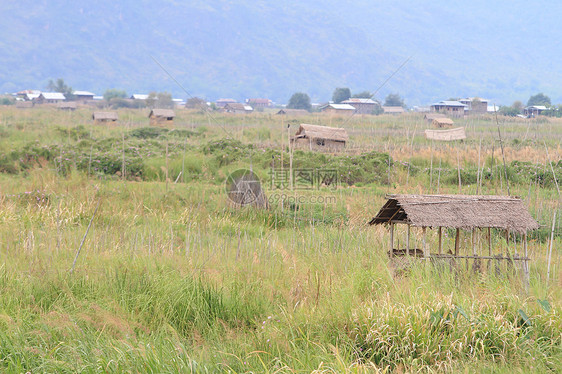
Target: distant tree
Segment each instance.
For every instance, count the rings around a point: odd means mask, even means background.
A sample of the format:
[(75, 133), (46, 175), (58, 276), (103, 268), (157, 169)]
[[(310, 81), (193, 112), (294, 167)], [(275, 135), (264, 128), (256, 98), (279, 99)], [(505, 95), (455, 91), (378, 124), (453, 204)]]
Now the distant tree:
[(67, 99), (71, 99), (73, 97), (72, 93), (73, 91), (72, 87), (69, 86), (65, 83), (63, 78), (59, 78), (55, 81), (51, 80), (50, 79), (47, 85), (47, 89), (52, 92), (59, 92), (64, 94)]
[(511, 107), (519, 111), (520, 113), (523, 109), (523, 103), (521, 101), (517, 100), (515, 101), (514, 101)]
[(10, 105), (14, 104), (15, 100), (11, 97), (7, 96), (0, 96), (0, 105)]
[(405, 106), (404, 101), (400, 96), (399, 94), (389, 94), (385, 99), (384, 107), (385, 106)]
[(539, 94), (533, 95), (528, 99), (527, 106), (542, 105), (546, 106), (550, 106), (551, 105), (551, 101), (549, 97), (542, 93), (537, 93)]
[(498, 110), (498, 114), (499, 113), (506, 116), (514, 117), (521, 113), (519, 109), (512, 106), (500, 106)]
[(172, 95), (167, 92), (156, 92), (152, 91), (154, 92), (150, 92), (145, 102), (147, 107), (152, 108), (172, 108), (173, 104)]
[(372, 94), (368, 91), (363, 91), (352, 95), (353, 98), (371, 98), (372, 96)]
[(311, 101), (309, 95), (305, 93), (299, 92), (297, 92), (292, 95), (287, 106), (287, 108), (292, 109), (304, 109), (310, 111), (311, 107)]
[(159, 92), (157, 95), (158, 100), (157, 103), (157, 107), (162, 108), (173, 108), (173, 101), (172, 94), (167, 92)]
[(187, 100), (186, 103), (185, 107), (187, 108), (198, 109), (202, 109), (206, 107), (207, 105), (206, 101), (204, 99), (197, 97), (192, 97)]
[(126, 98), (127, 96), (127, 94), (125, 90), (121, 90), (112, 88), (113, 89), (110, 89), (106, 90), (103, 96), (106, 101), (109, 101), (114, 98)]
[(351, 90), (348, 88), (336, 88), (333, 93), (332, 97), (332, 101), (335, 103), (340, 103), (343, 101), (348, 100), (351, 96)]

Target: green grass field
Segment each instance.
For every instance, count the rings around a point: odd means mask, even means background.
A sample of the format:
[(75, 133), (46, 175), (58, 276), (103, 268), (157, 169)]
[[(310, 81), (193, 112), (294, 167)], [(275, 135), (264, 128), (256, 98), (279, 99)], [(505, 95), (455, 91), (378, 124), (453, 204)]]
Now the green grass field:
[[(490, 373), (562, 372), (562, 278), (560, 272), (562, 234), (557, 184), (562, 178), (562, 121), (549, 119), (528, 120), (499, 118), (506, 162), (504, 169), (495, 117), (469, 118), (457, 122), (467, 130), (468, 140), (455, 144), (432, 143), (422, 136), (426, 125), (421, 115), (354, 117), (350, 119), (313, 114), (304, 118), (281, 118), (269, 112), (238, 116), (179, 111), (174, 129), (149, 128), (145, 110), (119, 110), (120, 122), (115, 125), (93, 125), (88, 108), (69, 113), (49, 108), (19, 109), (0, 107), (0, 371), (12, 373), (68, 372), (241, 373), (439, 372)], [(507, 194), (508, 182), (511, 195), (521, 196), (542, 228), (530, 235), (530, 286), (526, 293), (519, 266), (475, 273), (461, 264), (454, 269), (414, 262), (403, 271), (387, 258), (389, 235), (386, 227), (366, 225), (384, 203), (386, 193), (426, 193)], [(339, 185), (285, 191), (271, 181), (271, 168), (288, 170), (287, 125), (294, 134), (299, 122), (347, 127), (351, 137), (346, 151), (336, 155), (294, 151), (292, 164), (295, 169), (323, 168), (337, 171)], [(249, 167), (258, 175), (268, 196), (306, 197), (308, 204), (272, 198), (269, 209), (237, 208), (228, 203), (224, 182), (230, 172)], [(547, 279), (548, 251), (553, 215), (557, 209), (550, 274)], [(507, 244), (501, 233), (494, 232), (493, 245), (504, 249)], [(72, 265), (90, 222), (92, 222), (72, 272)], [(461, 244), (470, 247), (470, 233), (462, 233)], [(436, 232), (429, 233), (429, 246), (437, 246)], [(421, 230), (413, 229), (413, 242), (421, 242)], [(446, 231), (445, 251), (455, 245)]]

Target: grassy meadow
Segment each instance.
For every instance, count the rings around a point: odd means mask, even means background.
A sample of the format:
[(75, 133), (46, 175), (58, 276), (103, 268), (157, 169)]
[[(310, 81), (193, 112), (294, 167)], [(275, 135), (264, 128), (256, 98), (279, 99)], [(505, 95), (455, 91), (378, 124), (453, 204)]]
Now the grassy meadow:
[[(230, 115), (178, 110), (174, 129), (149, 128), (146, 110), (120, 109), (118, 124), (93, 125), (89, 108), (67, 113), (50, 108), (21, 109), (0, 107), (0, 371), (11, 373), (39, 372), (268, 373), (475, 372), (492, 373), (562, 372), (562, 278), (560, 270), (562, 238), (559, 184), (562, 179), (562, 120), (537, 118), (530, 120), (485, 116), (455, 121), (466, 128), (468, 138), (465, 142), (439, 143), (426, 140), (422, 131), (428, 127), (421, 115), (332, 117), (314, 113), (302, 118), (279, 117), (273, 113)], [(398, 265), (387, 258), (389, 235), (387, 227), (366, 225), (384, 203), (387, 193), (426, 193), (505, 194), (521, 196), (541, 228), (529, 236), (530, 285), (525, 287), (520, 266), (485, 267), (480, 273), (466, 269), (464, 262), (455, 268), (416, 262)], [(322, 154), (288, 149), (289, 130), (294, 133), (300, 122), (346, 127), (350, 135), (349, 147), (340, 154)], [(237, 208), (228, 203), (224, 182), (230, 172), (243, 168), (252, 169), (260, 178), (270, 202), (269, 209)], [(272, 176), (271, 170), (288, 170), (290, 164), (297, 170), (327, 169), (337, 172), (338, 185), (296, 186), (295, 190), (285, 189)], [(498, 252), (516, 244), (507, 243), (502, 233), (494, 231), (492, 241)], [(445, 230), (444, 252), (454, 247), (454, 232)], [(461, 233), (461, 246), (472, 249), (470, 232)], [(550, 273), (548, 267), (548, 250), (555, 211)], [(476, 241), (479, 254), (488, 250), (484, 235)], [(428, 230), (429, 246), (436, 248), (437, 230)], [(412, 229), (412, 241), (420, 247), (422, 230)], [(498, 123), (503, 141), (503, 157), (498, 136)], [(403, 242), (402, 227), (394, 234)]]

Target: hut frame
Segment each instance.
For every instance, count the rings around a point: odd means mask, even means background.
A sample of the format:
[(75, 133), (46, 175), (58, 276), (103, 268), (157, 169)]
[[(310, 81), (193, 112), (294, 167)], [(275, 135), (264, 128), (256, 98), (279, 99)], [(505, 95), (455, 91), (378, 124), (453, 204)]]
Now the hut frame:
[[(389, 226), (390, 239), (388, 252), (390, 257), (404, 256), (421, 258), (428, 261), (435, 259), (448, 259), (454, 261), (458, 259), (464, 259), (468, 263), (472, 258), (477, 268), (480, 264), (480, 260), (489, 260), (489, 268), (492, 260), (498, 261), (502, 260), (511, 263), (518, 261), (522, 263), (522, 267), (527, 283), (529, 278), (529, 259), (527, 236), (528, 232), (539, 228), (538, 223), (532, 218), (520, 198), (503, 196), (459, 195), (386, 195), (387, 201), (377, 214), (368, 224), (385, 224)], [(505, 254), (494, 254), (492, 240), (491, 229), (504, 230), (507, 245)], [(443, 253), (443, 228), (455, 229), (454, 252)], [(427, 228), (438, 228), (438, 253), (430, 253), (427, 237)], [(477, 254), (477, 229), (486, 231), (486, 238), (488, 249), (488, 255)], [(471, 231), (471, 253), (461, 253), (460, 230)], [(399, 240), (395, 249), (395, 227), (398, 223), (406, 226), (405, 248), (401, 250)], [(422, 248), (411, 248), (411, 227), (421, 228)], [(523, 253), (517, 254), (517, 235), (520, 235)], [(515, 246), (513, 256), (510, 251), (510, 235), (513, 235)]]

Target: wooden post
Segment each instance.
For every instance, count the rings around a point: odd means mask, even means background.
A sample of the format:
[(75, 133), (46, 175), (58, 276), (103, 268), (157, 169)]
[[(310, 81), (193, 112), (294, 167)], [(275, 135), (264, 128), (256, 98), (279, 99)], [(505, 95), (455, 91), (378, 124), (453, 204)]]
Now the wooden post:
[(390, 223), (390, 257), (393, 257), (393, 251), (394, 233), (394, 223)]
[(423, 227), (422, 230), (422, 246), (425, 262), (426, 260), (426, 264), (429, 264), (429, 252), (427, 248), (426, 239), (426, 227)]
[(438, 248), (438, 252), (441, 256), (442, 252), (442, 228), (441, 225), (438, 229), (438, 235), (439, 239)]
[(408, 257), (410, 254), (410, 250), (409, 252), (410, 246), (410, 226), (408, 223), (407, 227), (406, 240), (406, 253)]
[(547, 277), (546, 284), (548, 290), (548, 286), (550, 274), (551, 261), (552, 255), (552, 249), (554, 238), (554, 232), (556, 220), (556, 211), (555, 209), (553, 216), (552, 226), (550, 240), (549, 246), (549, 250), (547, 266)]
[(529, 262), (528, 258), (529, 254), (527, 250), (527, 233), (525, 230), (525, 234), (523, 236), (523, 250), (525, 254), (525, 259), (523, 262), (523, 271), (525, 274), (525, 291), (529, 293), (529, 285), (530, 281), (529, 272)]
[(460, 229), (458, 228), (456, 229), (455, 246), (455, 256), (457, 256), (459, 255), (460, 239)]
[[(491, 229), (489, 226), (487, 229), (487, 235), (489, 251), (489, 257), (492, 257), (492, 246), (491, 233)], [(490, 271), (491, 267), (491, 258), (488, 262), (488, 271)]]
[(476, 230), (474, 227), (472, 230), (472, 242), (473, 252), (473, 256), (475, 256), (477, 255), (476, 246)]

